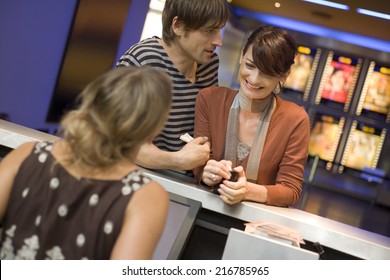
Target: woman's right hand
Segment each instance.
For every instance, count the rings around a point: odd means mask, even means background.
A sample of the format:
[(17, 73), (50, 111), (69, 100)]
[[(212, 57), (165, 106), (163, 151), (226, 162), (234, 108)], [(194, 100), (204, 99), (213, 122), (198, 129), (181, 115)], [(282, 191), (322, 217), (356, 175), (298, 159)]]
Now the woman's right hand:
[(226, 180), (221, 184), (220, 183), (220, 188), (218, 190), (219, 195), (220, 193), (220, 198), (226, 203), (230, 205), (233, 205), (245, 200), (249, 190), (246, 177), (245, 172), (242, 166), (237, 167), (233, 169), (238, 173), (238, 180), (235, 182), (233, 182)]
[(203, 170), (202, 179), (202, 180), (206, 185), (211, 186), (216, 185), (220, 183), (224, 180), (230, 180), (231, 175), (230, 171), (232, 171), (232, 162), (227, 160), (215, 161), (217, 160), (210, 159), (212, 160), (208, 160)]

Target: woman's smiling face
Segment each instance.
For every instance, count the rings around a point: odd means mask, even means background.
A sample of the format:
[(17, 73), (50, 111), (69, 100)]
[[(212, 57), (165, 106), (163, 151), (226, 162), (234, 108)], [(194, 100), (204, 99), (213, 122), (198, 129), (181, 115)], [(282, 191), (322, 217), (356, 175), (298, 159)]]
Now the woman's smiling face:
[(284, 77), (270, 77), (262, 74), (258, 68), (254, 63), (252, 52), (252, 45), (247, 50), (245, 54), (243, 54), (240, 60), (239, 76), (240, 86), (240, 91), (244, 94), (249, 98), (254, 99), (263, 99), (270, 95), (274, 89), (277, 85), (279, 81), (284, 82), (286, 78)]

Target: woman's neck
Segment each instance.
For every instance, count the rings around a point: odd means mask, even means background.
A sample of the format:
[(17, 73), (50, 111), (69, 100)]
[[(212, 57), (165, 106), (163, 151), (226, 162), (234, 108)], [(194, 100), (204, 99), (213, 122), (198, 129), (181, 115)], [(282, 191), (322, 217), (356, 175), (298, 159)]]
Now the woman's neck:
[(98, 167), (86, 166), (82, 164), (72, 163), (69, 162), (69, 157), (72, 153), (68, 144), (64, 139), (55, 143), (52, 150), (52, 154), (56, 161), (62, 165), (67, 171), (70, 174), (74, 177), (79, 179), (82, 178), (86, 178), (102, 180), (120, 180), (129, 173), (139, 168), (131, 161), (124, 159), (118, 160), (115, 164), (105, 167)]
[(265, 98), (263, 99), (253, 99), (246, 97), (243, 93), (239, 91), (239, 98), (240, 108), (248, 112), (255, 113), (260, 113), (264, 111), (272, 100), (273, 96), (273, 94), (271, 94)]

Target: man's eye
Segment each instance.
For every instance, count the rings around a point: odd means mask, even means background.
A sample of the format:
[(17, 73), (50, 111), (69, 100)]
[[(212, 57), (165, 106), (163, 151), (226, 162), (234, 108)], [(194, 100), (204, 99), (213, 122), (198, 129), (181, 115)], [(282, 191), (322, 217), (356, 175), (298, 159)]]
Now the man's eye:
[(209, 34), (214, 34), (218, 32), (220, 30), (218, 29), (206, 29), (205, 32)]

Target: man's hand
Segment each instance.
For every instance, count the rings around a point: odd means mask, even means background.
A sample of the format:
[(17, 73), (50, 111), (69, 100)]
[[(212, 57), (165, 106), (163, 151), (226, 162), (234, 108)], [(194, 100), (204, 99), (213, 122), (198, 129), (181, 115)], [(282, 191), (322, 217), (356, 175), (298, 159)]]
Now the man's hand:
[(136, 163), (141, 166), (152, 169), (160, 169), (183, 170), (191, 170), (206, 163), (210, 156), (210, 144), (207, 137), (197, 137), (185, 145), (181, 150), (173, 152), (163, 151), (151, 143), (147, 143), (141, 146), (140, 150), (137, 156)]
[(210, 157), (210, 144), (207, 137), (197, 137), (189, 142), (179, 151), (175, 152), (177, 160), (179, 164), (178, 166), (178, 170), (191, 170), (197, 167), (205, 164)]

